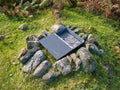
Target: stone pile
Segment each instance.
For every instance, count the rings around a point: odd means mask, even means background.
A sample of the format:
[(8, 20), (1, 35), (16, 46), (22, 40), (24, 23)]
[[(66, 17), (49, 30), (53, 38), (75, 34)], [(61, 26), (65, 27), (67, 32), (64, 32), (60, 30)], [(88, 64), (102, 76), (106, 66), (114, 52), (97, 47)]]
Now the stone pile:
[[(93, 57), (92, 54), (94, 54), (100, 56), (102, 53), (103, 55), (103, 50), (98, 48), (98, 43), (92, 34), (87, 34), (83, 33), (84, 29), (82, 28), (72, 27), (70, 26), (66, 28), (68, 28), (72, 30), (73, 32), (77, 33), (80, 37), (84, 39), (85, 41), (84, 45), (75, 52), (72, 53), (66, 56), (59, 60), (54, 60), (56, 61), (55, 63), (51, 63), (50, 60), (47, 60), (45, 55), (42, 51), (40, 47), (41, 45), (39, 41), (41, 39), (49, 35), (50, 34), (46, 31), (44, 31), (37, 37), (36, 35), (32, 35), (27, 37), (26, 40), (27, 47), (22, 49), (18, 57), (18, 58), (23, 65), (23, 72), (29, 74), (33, 72), (33, 76), (36, 78), (42, 77), (42, 79), (45, 83), (49, 83), (59, 76), (60, 75), (64, 75), (64, 76), (72, 72), (73, 71), (77, 71), (82, 69), (86, 72), (91, 73), (95, 71), (97, 66), (97, 62), (96, 61)], [(65, 28), (65, 26), (61, 25), (55, 25), (51, 27), (51, 30), (54, 32), (56, 32), (61, 29)]]

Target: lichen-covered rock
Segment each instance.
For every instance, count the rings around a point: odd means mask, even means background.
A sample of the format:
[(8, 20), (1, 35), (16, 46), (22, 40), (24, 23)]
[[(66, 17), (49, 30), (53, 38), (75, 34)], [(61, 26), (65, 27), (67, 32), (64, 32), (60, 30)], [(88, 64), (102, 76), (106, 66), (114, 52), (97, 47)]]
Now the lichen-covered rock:
[(46, 60), (42, 62), (35, 70), (33, 74), (33, 76), (38, 78), (39, 77), (43, 76), (48, 69), (49, 67), (50, 69), (51, 63), (47, 60)]
[(45, 83), (49, 83), (59, 76), (59, 73), (52, 70), (51, 70), (43, 76), (42, 79)]
[(34, 47), (39, 47), (40, 46), (40, 42), (38, 41), (28, 41), (27, 43), (27, 47), (28, 49), (32, 49)]
[(62, 72), (63, 75), (65, 75), (69, 74), (72, 70), (72, 68), (69, 61), (65, 56), (64, 58), (63, 58), (58, 61), (56, 61), (54, 65), (53, 66), (53, 67), (58, 69), (58, 70)]
[(30, 35), (32, 36), (28, 36), (26, 39), (27, 47), (29, 49), (31, 49), (36, 46), (37, 48), (40, 44), (39, 40), (38, 42), (38, 37), (35, 35)]
[(98, 43), (92, 34), (89, 34), (86, 41), (89, 43), (92, 43), (98, 46), (99, 44)]
[(92, 73), (94, 70), (95, 72), (96, 66), (97, 68), (97, 63), (96, 62), (91, 56), (89, 52), (86, 48), (83, 47), (81, 48), (77, 51), (77, 53), (79, 56), (82, 62), (83, 68), (85, 72)]
[(101, 49), (99, 50), (97, 46), (95, 44), (91, 43), (87, 43), (86, 46), (87, 49), (93, 54), (99, 55), (103, 54), (104, 51)]
[(57, 25), (53, 25), (51, 28), (51, 30), (54, 32), (58, 32), (56, 31), (60, 30), (67, 28), (63, 25), (61, 24), (55, 24)]
[(34, 53), (40, 49), (39, 47), (35, 47), (27, 51), (27, 53), (21, 57), (20, 58), (21, 63), (24, 64), (34, 55)]
[(41, 50), (38, 50), (28, 62), (24, 65), (23, 70), (24, 72), (29, 73), (33, 70), (44, 60), (45, 60), (45, 56)]
[(26, 30), (28, 26), (28, 25), (24, 23), (25, 24), (22, 24), (17, 28), (21, 30)]
[(76, 55), (75, 53), (74, 53), (70, 55), (72, 59), (75, 64), (76, 68), (76, 71), (80, 69), (81, 61)]
[(26, 41), (38, 41), (38, 37), (35, 35), (30, 35), (32, 36), (28, 36), (26, 39)]
[(22, 48), (18, 56), (18, 60), (19, 59), (27, 53), (27, 49), (26, 48)]

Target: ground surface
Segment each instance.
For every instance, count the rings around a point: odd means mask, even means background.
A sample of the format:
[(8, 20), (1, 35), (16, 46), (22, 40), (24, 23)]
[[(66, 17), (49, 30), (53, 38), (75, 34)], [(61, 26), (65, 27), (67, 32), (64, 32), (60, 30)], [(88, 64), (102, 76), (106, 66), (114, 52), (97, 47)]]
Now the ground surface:
[[(8, 35), (4, 38), (4, 39), (0, 41), (0, 90), (50, 90), (81, 90), (79, 89), (86, 90), (118, 90), (120, 87), (120, 61), (117, 59), (115, 59), (116, 52), (112, 49), (114, 44), (114, 43), (120, 40), (120, 30), (116, 32), (114, 26), (113, 28), (114, 21), (110, 20), (106, 20), (98, 16), (89, 14), (87, 12), (70, 9), (64, 9), (62, 12), (62, 20), (65, 25), (72, 25), (85, 28), (85, 32), (93, 34), (100, 44), (101, 48), (105, 50), (105, 53), (100, 57), (95, 56), (96, 61), (98, 62), (98, 66), (96, 71), (93, 75), (84, 73), (85, 72), (80, 71), (72, 73), (69, 75), (65, 76), (61, 76), (51, 83), (47, 85), (42, 82), (41, 78), (37, 79), (35, 79), (30, 75), (24, 74), (21, 69), (22, 69), (22, 64), (18, 61), (17, 57), (19, 52), (22, 48), (26, 46), (25, 39), (25, 37), (34, 34), (39, 35), (42, 30), (45, 29), (49, 29), (54, 23), (54, 19), (52, 15), (50, 10), (47, 10), (40, 12), (38, 16), (31, 18), (24, 19), (18, 18), (9, 18), (2, 14), (0, 14), (0, 34), (4, 34), (10, 32), (12, 33)], [(111, 65), (114, 67), (114, 72), (110, 74), (107, 74), (103, 68), (103, 65), (107, 63)], [(21, 23), (27, 23), (29, 28), (25, 31), (21, 31), (17, 29)], [(89, 26), (93, 26), (97, 30), (93, 31), (88, 30)], [(54, 62), (54, 61), (48, 53), (47, 54), (49, 60)]]

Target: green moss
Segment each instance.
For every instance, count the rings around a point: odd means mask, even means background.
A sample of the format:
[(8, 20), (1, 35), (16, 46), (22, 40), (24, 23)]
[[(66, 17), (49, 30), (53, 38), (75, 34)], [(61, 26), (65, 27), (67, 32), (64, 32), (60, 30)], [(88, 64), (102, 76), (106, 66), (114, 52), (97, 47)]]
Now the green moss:
[[(19, 90), (17, 89), (24, 90), (46, 90), (51, 89), (56, 90), (78, 90), (82, 89), (95, 90), (108, 90), (106, 89), (113, 90), (118, 90), (120, 85), (119, 79), (120, 73), (119, 75), (120, 69), (120, 65), (119, 60), (115, 59), (115, 51), (112, 50), (112, 46), (113, 47), (115, 42), (117, 42), (120, 35), (120, 30), (117, 32), (114, 31), (115, 28), (111, 26), (116, 22), (112, 20), (110, 20), (106, 21), (105, 19), (95, 15), (91, 14), (88, 13), (82, 10), (79, 11), (75, 9), (64, 9), (62, 12), (62, 22), (66, 25), (71, 25), (85, 28), (85, 32), (88, 33), (92, 33), (98, 41), (100, 45), (100, 48), (104, 49), (105, 53), (100, 57), (94, 56), (97, 62), (98, 62), (98, 66), (96, 71), (93, 75), (87, 74), (81, 71), (71, 73), (70, 75), (57, 77), (59, 78), (47, 85), (42, 82), (41, 78), (37, 79), (37, 80), (32, 77), (32, 73), (31, 75), (24, 74), (21, 69), (22, 69), (22, 64), (17, 60), (17, 56), (22, 47), (26, 47), (25, 38), (30, 35), (33, 34), (39, 35), (42, 30), (46, 29), (50, 29), (50, 28), (54, 23), (54, 18), (51, 14), (51, 10), (40, 11), (40, 13), (34, 17), (32, 18), (18, 18), (14, 17), (10, 18), (6, 17), (4, 14), (0, 14), (0, 34), (5, 34), (9, 32), (12, 33), (8, 35), (1, 41), (0, 42), (0, 88), (3, 90), (14, 90), (12, 89)], [(105, 73), (104, 69), (102, 67), (104, 63), (108, 63), (112, 65), (115, 69), (115, 72), (109, 75)], [(28, 24), (28, 28), (26, 31), (22, 31), (18, 30), (19, 25), (23, 23), (27, 23)], [(47, 55), (51, 62), (54, 62), (53, 58), (45, 51), (47, 50), (43, 50), (46, 54)], [(92, 31), (88, 30), (89, 26), (95, 27), (96, 31)], [(13, 65), (15, 61), (16, 65)], [(10, 77), (10, 74), (14, 75)]]

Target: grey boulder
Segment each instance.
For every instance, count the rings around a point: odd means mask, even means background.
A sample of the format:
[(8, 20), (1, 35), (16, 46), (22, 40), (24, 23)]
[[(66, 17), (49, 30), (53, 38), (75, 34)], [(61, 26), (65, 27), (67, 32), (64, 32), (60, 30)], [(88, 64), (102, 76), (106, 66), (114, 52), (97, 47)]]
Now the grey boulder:
[(39, 38), (35, 35), (30, 35), (32, 36), (28, 36), (26, 39), (26, 41), (37, 41), (38, 39)]
[(44, 60), (45, 60), (45, 56), (41, 50), (38, 50), (28, 62), (24, 65), (23, 70), (24, 72), (29, 73), (33, 70)]
[(59, 73), (52, 70), (51, 70), (43, 76), (42, 79), (45, 83), (49, 83), (59, 76)]
[(40, 42), (38, 41), (28, 41), (27, 43), (27, 47), (28, 49), (32, 49), (34, 47), (39, 47), (40, 46)]
[(87, 49), (93, 54), (99, 55), (103, 54), (104, 51), (102, 49), (98, 49), (98, 48), (95, 44), (91, 43), (87, 43), (86, 46)]
[(33, 35), (29, 36), (26, 38), (27, 48), (30, 49), (36, 46), (38, 47), (40, 44), (39, 40), (38, 42), (38, 37), (36, 35)]
[(51, 63), (47, 60), (46, 60), (42, 62), (35, 70), (33, 74), (33, 76), (37, 78), (43, 76), (46, 72), (48, 69), (49, 67), (50, 69)]
[(67, 75), (68, 74), (72, 71), (72, 66), (71, 68), (70, 61), (65, 57), (61, 59), (60, 60), (55, 62), (55, 64), (53, 64), (53, 67), (58, 69), (58, 70), (62, 72), (63, 75)]
[(77, 53), (79, 56), (82, 62), (82, 64), (84, 71), (90, 73), (94, 72), (97, 66), (97, 62), (92, 58), (89, 52), (86, 48), (83, 47), (81, 48), (77, 51)]
[(37, 47), (35, 47), (27, 51), (27, 53), (21, 57), (20, 58), (21, 63), (24, 64), (35, 54), (35, 52), (39, 50), (41, 48)]

